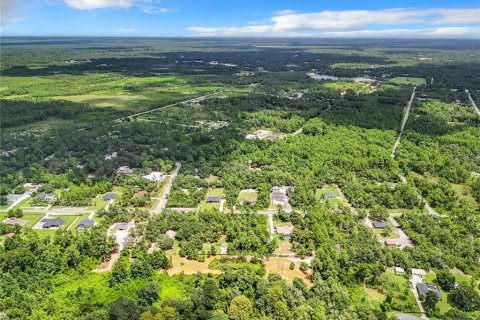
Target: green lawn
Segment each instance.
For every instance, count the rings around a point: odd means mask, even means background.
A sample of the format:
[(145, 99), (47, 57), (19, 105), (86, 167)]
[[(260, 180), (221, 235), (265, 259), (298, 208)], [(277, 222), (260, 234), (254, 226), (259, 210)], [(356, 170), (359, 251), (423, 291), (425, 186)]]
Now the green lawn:
[(76, 229), (81, 220), (86, 219), (88, 218), (89, 214), (90, 213), (86, 213), (82, 215), (76, 220), (75, 221), (70, 229), (73, 233), (76, 233), (77, 232)]
[(32, 228), (44, 215), (43, 211), (42, 213), (24, 213), (23, 217), (21, 219), (29, 220), (29, 222), (26, 227)]
[(238, 198), (239, 202), (243, 202), (247, 200), (254, 199), (256, 200), (258, 196), (257, 192), (245, 191), (241, 191), (238, 196)]
[(403, 84), (418, 85), (422, 85), (426, 84), (426, 80), (424, 78), (406, 77), (396, 77), (390, 80), (390, 81), (394, 83), (402, 85)]

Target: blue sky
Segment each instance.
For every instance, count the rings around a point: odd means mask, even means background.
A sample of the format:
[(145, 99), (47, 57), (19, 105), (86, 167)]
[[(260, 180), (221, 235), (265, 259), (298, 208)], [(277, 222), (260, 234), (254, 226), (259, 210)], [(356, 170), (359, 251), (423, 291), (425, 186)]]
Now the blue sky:
[(458, 0), (454, 1), (408, 1), (367, 1), (339, 0), (333, 1), (311, 0), (245, 0), (241, 1), (225, 0), (28, 0), (1, 0), (1, 35), (6, 36), (24, 35), (49, 36), (245, 36), (262, 37), (269, 36), (292, 37), (345, 37), (386, 38), (469, 38), (480, 39), (480, 12), (479, 1)]

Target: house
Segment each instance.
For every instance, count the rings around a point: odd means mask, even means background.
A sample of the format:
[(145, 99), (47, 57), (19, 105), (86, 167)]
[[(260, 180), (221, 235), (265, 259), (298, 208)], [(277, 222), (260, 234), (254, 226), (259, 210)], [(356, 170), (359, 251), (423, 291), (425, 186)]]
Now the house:
[(53, 228), (57, 228), (65, 224), (65, 222), (63, 219), (59, 218), (45, 218), (47, 219), (42, 219), (41, 221), (43, 224), (42, 228), (46, 229)]
[(399, 267), (395, 267), (394, 270), (395, 274), (401, 275), (405, 275), (405, 271), (404, 268)]
[(57, 198), (56, 194), (52, 192), (53, 193), (41, 193), (37, 198), (38, 200), (43, 201), (55, 201)]
[(14, 203), (21, 199), (23, 196), (23, 194), (8, 194), (7, 197), (7, 202), (10, 203)]
[(29, 220), (27, 220), (16, 218), (8, 218), (2, 221), (4, 224), (13, 226), (14, 225), (20, 225), (21, 227), (25, 227), (29, 222)]
[(155, 182), (161, 182), (163, 179), (165, 175), (163, 172), (160, 172), (154, 171), (150, 173), (150, 174), (142, 176), (144, 179)]
[(106, 154), (105, 156), (105, 160), (111, 160), (117, 157), (118, 155), (118, 153), (117, 152), (113, 152), (110, 154)]
[(117, 198), (117, 194), (110, 193), (105, 195), (104, 195), (102, 199), (105, 201), (115, 200)]
[(429, 292), (435, 293), (437, 297), (440, 302), (442, 300), (442, 296), (438, 288), (435, 284), (429, 283), (425, 283), (419, 282), (416, 284), (416, 288), (418, 293), (422, 300), (424, 300), (426, 296)]
[(176, 235), (176, 232), (172, 230), (167, 230), (165, 233), (168, 237), (174, 240)]
[(285, 188), (281, 188), (276, 186), (275, 185), (272, 189), (271, 197), (273, 205), (284, 206), (285, 206), (287, 201), (286, 190)]
[(219, 204), (221, 202), (221, 198), (217, 196), (209, 196), (206, 198), (206, 202), (209, 203), (214, 203)]
[(425, 278), (426, 274), (426, 271), (423, 269), (412, 268), (411, 271), (413, 277), (417, 277), (417, 278), (421, 279)]
[(87, 228), (89, 228), (95, 226), (96, 222), (94, 220), (90, 219), (84, 219), (80, 221), (76, 229), (76, 230), (80, 232)]
[(384, 242), (387, 247), (392, 248), (400, 248), (401, 246), (401, 244), (397, 241), (399, 240), (393, 239), (385, 239), (385, 241)]
[(276, 230), (277, 234), (281, 234), (289, 236), (291, 235), (294, 229), (294, 227), (292, 226), (278, 226), (280, 227), (276, 227)]
[(133, 174), (133, 169), (128, 166), (122, 166), (118, 168), (117, 171), (118, 174)]
[(379, 229), (383, 229), (388, 227), (388, 223), (386, 221), (382, 220), (378, 220), (376, 221), (372, 221), (372, 226), (373, 224), (374, 228)]
[(125, 222), (118, 222), (113, 225), (113, 229), (117, 231), (123, 231), (128, 229), (129, 225), (129, 223)]
[(337, 197), (335, 193), (331, 192), (326, 192), (324, 195), (326, 199), (336, 199)]
[(146, 196), (147, 194), (147, 192), (143, 190), (139, 191), (136, 193), (134, 195), (135, 198), (142, 198)]

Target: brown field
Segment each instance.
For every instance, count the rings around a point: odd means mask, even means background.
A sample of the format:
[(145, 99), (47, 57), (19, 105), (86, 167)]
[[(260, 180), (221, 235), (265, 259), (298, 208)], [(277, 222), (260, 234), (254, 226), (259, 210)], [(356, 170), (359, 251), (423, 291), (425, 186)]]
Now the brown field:
[(206, 259), (205, 262), (199, 262), (195, 260), (189, 260), (180, 256), (176, 254), (175, 255), (171, 255), (172, 259), (172, 268), (168, 269), (167, 272), (169, 275), (180, 274), (182, 273), (187, 274), (195, 274), (199, 272), (206, 273), (216, 274), (220, 274), (223, 272), (220, 270), (213, 270), (208, 268), (209, 263), (216, 257), (211, 257)]
[(290, 271), (289, 267), (291, 262), (288, 258), (276, 257), (270, 257), (265, 263), (265, 267), (268, 273), (276, 273), (282, 276), (282, 278), (286, 280), (287, 283), (291, 284), (294, 278), (299, 278), (303, 280), (309, 287), (313, 284), (311, 282), (302, 271), (299, 270), (300, 263), (295, 263), (295, 269)]

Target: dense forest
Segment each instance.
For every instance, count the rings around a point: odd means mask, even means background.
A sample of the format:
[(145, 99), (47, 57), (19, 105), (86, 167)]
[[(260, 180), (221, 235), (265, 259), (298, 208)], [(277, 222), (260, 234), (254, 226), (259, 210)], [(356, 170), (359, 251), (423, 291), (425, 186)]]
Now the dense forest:
[[(392, 41), (387, 47), (380, 41), (353, 41), (301, 39), (239, 40), (188, 39), (136, 39), (120, 44), (114, 39), (6, 39), (2, 40), (0, 195), (0, 319), (84, 319), (88, 320), (217, 319), (391, 320), (401, 313), (443, 320), (472, 320), (480, 318), (480, 121), (464, 89), (468, 89), (478, 105), (480, 65), (471, 54), (479, 50), (477, 41)], [(416, 301), (412, 269), (425, 269), (425, 281), (438, 289), (444, 300), (431, 292)], [(42, 228), (43, 219), (62, 219), (64, 225)], [(406, 122), (399, 145), (395, 145), (404, 118)], [(82, 227), (86, 220), (95, 220), (93, 227)], [(410, 110), (405, 107), (415, 89)], [(372, 223), (384, 222), (386, 227), (376, 228)]]

